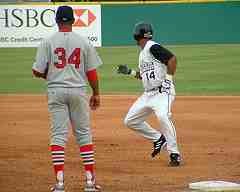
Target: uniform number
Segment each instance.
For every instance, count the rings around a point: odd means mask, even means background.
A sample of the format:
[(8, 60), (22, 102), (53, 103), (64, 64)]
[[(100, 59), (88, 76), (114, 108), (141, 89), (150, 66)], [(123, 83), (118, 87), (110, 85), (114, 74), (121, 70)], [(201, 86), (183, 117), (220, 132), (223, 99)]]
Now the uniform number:
[(75, 48), (71, 54), (67, 59), (66, 56), (66, 52), (64, 48), (60, 47), (54, 50), (54, 54), (57, 55), (58, 59), (58, 61), (54, 63), (55, 67), (61, 69), (59, 68), (63, 68), (67, 65), (65, 64), (74, 64), (76, 69), (78, 69), (80, 65), (80, 48)]
[(155, 81), (155, 75), (154, 71), (150, 71), (152, 72), (147, 72), (145, 73), (146, 75), (147, 80), (154, 79)]

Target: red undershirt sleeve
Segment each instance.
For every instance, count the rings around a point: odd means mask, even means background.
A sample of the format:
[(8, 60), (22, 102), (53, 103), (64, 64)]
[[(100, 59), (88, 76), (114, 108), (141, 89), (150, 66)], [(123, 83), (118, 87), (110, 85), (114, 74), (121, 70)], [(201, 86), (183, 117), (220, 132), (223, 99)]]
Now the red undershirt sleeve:
[(88, 81), (94, 81), (98, 80), (97, 70), (96, 69), (92, 69), (94, 70), (87, 71), (86, 76), (87, 74)]

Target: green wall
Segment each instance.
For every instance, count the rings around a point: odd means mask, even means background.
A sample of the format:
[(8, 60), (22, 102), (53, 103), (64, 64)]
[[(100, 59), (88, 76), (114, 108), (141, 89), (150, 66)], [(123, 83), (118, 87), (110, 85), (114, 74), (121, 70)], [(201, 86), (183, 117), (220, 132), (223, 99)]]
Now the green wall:
[(193, 3), (161, 4), (136, 4), (102, 5), (102, 32), (103, 46), (132, 45), (135, 43), (132, 39), (132, 32), (135, 22), (144, 21), (152, 23), (154, 27), (154, 39), (165, 44), (181, 44), (216, 43), (240, 43), (240, 2), (225, 2), (221, 3)]

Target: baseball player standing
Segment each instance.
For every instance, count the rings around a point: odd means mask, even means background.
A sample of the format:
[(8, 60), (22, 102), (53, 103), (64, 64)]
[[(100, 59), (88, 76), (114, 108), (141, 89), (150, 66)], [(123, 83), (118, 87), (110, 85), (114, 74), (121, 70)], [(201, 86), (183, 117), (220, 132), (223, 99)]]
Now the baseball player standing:
[[(171, 113), (170, 109), (175, 97), (175, 90), (173, 82), (173, 76), (176, 70), (176, 57), (171, 52), (152, 40), (153, 32), (152, 26), (147, 23), (139, 23), (135, 25), (134, 34), (134, 38), (141, 49), (139, 56), (139, 71), (130, 70), (127, 65), (119, 65), (117, 71), (120, 73), (128, 75), (132, 75), (138, 79), (141, 79), (144, 87), (144, 92), (131, 107), (126, 116), (124, 122), (126, 126), (136, 131), (144, 137), (152, 141), (153, 143), (153, 147), (152, 158), (159, 154), (162, 148), (167, 144), (167, 149), (170, 155), (170, 159), (169, 166), (179, 166), (181, 161), (180, 153), (178, 149), (176, 138), (176, 133), (174, 125), (171, 119)], [(153, 111), (161, 123), (161, 132), (151, 127), (145, 120)]]
[[(68, 123), (71, 122), (74, 134), (79, 145), (80, 155), (82, 157), (86, 176), (86, 184), (84, 190), (86, 192), (93, 192), (100, 191), (100, 186), (96, 185), (94, 169), (94, 154), (91, 131), (90, 129), (89, 106), (93, 110), (99, 107), (100, 103), (97, 72), (96, 68), (102, 64), (102, 62), (94, 48), (88, 41), (88, 40), (72, 32), (72, 25), (74, 21), (73, 9), (68, 6), (60, 6), (56, 13), (56, 22), (58, 25), (59, 31), (42, 42), (38, 48), (36, 56), (36, 60), (32, 68), (33, 74), (37, 77), (46, 79), (48, 88), (48, 108), (50, 113), (51, 127), (51, 147), (52, 160), (56, 177), (56, 183), (52, 189), (53, 192), (64, 192), (64, 148), (67, 141), (68, 131)], [(92, 95), (89, 102), (86, 94), (87, 80), (92, 88)]]

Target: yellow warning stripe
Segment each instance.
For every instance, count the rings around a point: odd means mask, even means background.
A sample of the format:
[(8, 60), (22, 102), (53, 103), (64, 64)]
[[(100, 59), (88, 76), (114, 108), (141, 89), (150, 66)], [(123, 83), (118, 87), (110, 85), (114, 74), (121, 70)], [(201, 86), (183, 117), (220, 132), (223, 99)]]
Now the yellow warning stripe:
[(167, 4), (174, 3), (172, 4), (181, 3), (200, 3), (204, 2), (205, 3), (220, 2), (224, 2), (227, 0), (166, 0), (162, 1), (136, 1), (120, 2), (101, 2), (101, 4), (111, 4), (109, 5), (114, 4), (112, 5), (117, 4)]
[(56, 3), (51, 2), (47, 3), (48, 2), (33, 2), (15, 3), (7, 3), (1, 2), (0, 5), (27, 5), (25, 6), (33, 5), (37, 6), (37, 5), (41, 6), (42, 5), (50, 5), (54, 6), (55, 5), (121, 5), (128, 4), (126, 5), (132, 4), (130, 5), (137, 4), (170, 4), (189, 3), (208, 3), (227, 2), (239, 2), (240, 4), (240, 0), (166, 0), (162, 1), (124, 1), (126, 2), (121, 1), (97, 2), (54, 2)]

